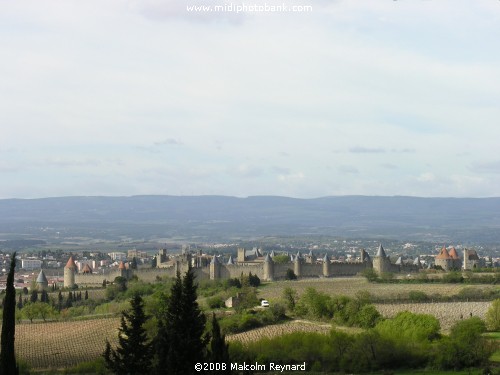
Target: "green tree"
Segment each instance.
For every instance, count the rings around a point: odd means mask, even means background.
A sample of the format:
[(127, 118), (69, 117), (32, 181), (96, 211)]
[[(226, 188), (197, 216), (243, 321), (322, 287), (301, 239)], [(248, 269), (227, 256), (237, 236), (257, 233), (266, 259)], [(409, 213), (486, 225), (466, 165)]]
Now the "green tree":
[(131, 262), (130, 264), (130, 268), (133, 270), (137, 270), (137, 268), (138, 266), (136, 257), (133, 257)]
[(223, 374), (230, 374), (231, 372), (230, 368), (229, 349), (229, 344), (226, 343), (225, 339), (225, 335), (221, 334), (220, 326), (217, 319), (213, 313), (211, 324), (212, 328), (211, 329), (210, 349), (208, 357), (209, 362), (214, 363), (223, 363), (226, 365), (226, 369), (221, 371), (213, 371), (214, 374), (220, 373)]
[(297, 277), (293, 270), (289, 268), (286, 270), (285, 279), (288, 280), (296, 280), (297, 278)]
[(290, 256), (285, 254), (281, 254), (279, 255), (275, 255), (272, 259), (275, 264), (282, 264), (289, 263), (290, 261)]
[(30, 298), (30, 302), (34, 303), (35, 302), (38, 300), (38, 291), (36, 290), (32, 290)]
[(369, 282), (374, 282), (378, 280), (378, 275), (376, 271), (372, 268), (365, 268), (361, 273), (362, 276), (366, 278)]
[(171, 289), (171, 294), (164, 312), (159, 320), (158, 333), (155, 339), (156, 359), (156, 374), (181, 375), (197, 374), (194, 364), (204, 362), (207, 338), (204, 334), (206, 320), (197, 302), (197, 288), (194, 282), (194, 274), (190, 267), (182, 279), (179, 272)]
[(150, 373), (151, 368), (152, 350), (152, 345), (148, 339), (144, 325), (148, 318), (144, 312), (144, 303), (142, 297), (137, 294), (130, 300), (131, 307), (131, 311), (123, 311), (121, 319), (121, 323), (118, 336), (118, 346), (116, 350), (112, 349), (109, 341), (106, 341), (106, 348), (103, 354), (107, 368), (116, 374), (131, 375), (137, 375)]
[(7, 277), (5, 297), (3, 301), (2, 327), (1, 334), (0, 368), (0, 374), (7, 375), (15, 375), (19, 373), (19, 369), (16, 361), (15, 352), (15, 320), (16, 298), (16, 293), (14, 285), (14, 276), (16, 264), (16, 252), (14, 252), (11, 258), (10, 269)]
[(489, 329), (495, 331), (499, 331), (500, 329), (500, 299), (495, 299), (488, 310), (486, 316), (486, 321)]
[(486, 330), (486, 325), (479, 317), (473, 317), (468, 319), (457, 322), (451, 329), (450, 336), (442, 340), (436, 349), (435, 362), (435, 366), (445, 369), (454, 369), (456, 370), (464, 368), (483, 366), (487, 365), (489, 358), (495, 349), (495, 344), (482, 335)]
[(298, 298), (298, 294), (296, 290), (290, 287), (286, 287), (283, 291), (283, 298), (285, 301), (286, 306), (289, 310), (293, 312), (295, 308)]
[(31, 302), (27, 303), (26, 303), (21, 311), (23, 317), (27, 319), (32, 323), (33, 319), (35, 319), (37, 317), (38, 313), (35, 303)]

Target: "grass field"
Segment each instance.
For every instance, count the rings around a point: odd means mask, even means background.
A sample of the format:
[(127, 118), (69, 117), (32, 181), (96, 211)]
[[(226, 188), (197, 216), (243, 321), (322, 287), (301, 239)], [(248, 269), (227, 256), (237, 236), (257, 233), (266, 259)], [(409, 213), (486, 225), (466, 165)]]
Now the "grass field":
[(441, 302), (439, 303), (419, 303), (375, 304), (375, 306), (382, 315), (389, 318), (395, 316), (398, 312), (405, 311), (409, 311), (415, 313), (421, 313), (433, 315), (440, 321), (442, 331), (447, 332), (458, 320), (469, 318), (471, 314), (484, 319), (491, 302)]
[[(421, 291), (430, 296), (437, 294), (444, 296), (455, 295), (468, 286), (463, 284), (432, 284), (428, 283), (414, 284), (369, 283), (364, 277), (340, 277), (338, 278), (328, 278), (302, 279), (294, 281), (279, 281), (265, 284), (260, 290), (259, 296), (271, 301), (280, 299), (282, 296), (282, 292), (285, 287), (290, 287), (296, 290), (300, 295), (309, 287), (315, 288), (316, 290), (332, 296), (338, 295), (355, 296), (357, 292), (363, 291), (367, 291), (373, 296), (382, 299), (407, 299), (410, 291)], [(498, 286), (492, 285), (469, 285), (472, 287), (484, 290), (498, 289)]]
[(34, 369), (56, 369), (65, 368), (83, 362), (93, 360), (100, 356), (105, 348), (105, 340), (108, 339), (112, 344), (116, 345), (120, 318), (109, 318), (80, 321), (37, 323), (24, 323), (16, 325), (16, 339), (15, 344), (17, 357), (24, 360)]

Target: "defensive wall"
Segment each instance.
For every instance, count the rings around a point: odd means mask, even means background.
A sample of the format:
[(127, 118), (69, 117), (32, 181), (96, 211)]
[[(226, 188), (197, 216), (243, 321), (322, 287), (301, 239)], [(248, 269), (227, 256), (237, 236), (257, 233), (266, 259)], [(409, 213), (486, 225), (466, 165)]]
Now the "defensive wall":
[[(368, 268), (372, 268), (379, 274), (386, 272), (403, 273), (417, 272), (421, 267), (417, 264), (393, 264), (386, 255), (381, 244), (376, 256), (372, 260), (362, 249), (360, 260), (343, 262), (332, 261), (326, 256), (319, 261), (310, 257), (305, 259), (298, 254), (294, 259), (284, 263), (275, 263), (269, 254), (255, 261), (243, 261), (235, 262), (231, 260), (230, 264), (223, 264), (216, 256), (212, 257), (210, 263), (206, 259), (186, 254), (174, 257), (166, 263), (162, 262), (155, 268), (134, 270), (125, 268), (122, 263), (118, 269), (104, 271), (102, 274), (81, 274), (77, 273), (71, 259), (65, 269), (64, 286), (69, 287), (75, 284), (84, 287), (98, 286), (103, 284), (104, 280), (112, 282), (118, 275), (129, 279), (135, 275), (140, 280), (147, 282), (152, 282), (164, 277), (175, 277), (178, 271), (182, 276), (191, 265), (197, 280), (238, 278), (243, 274), (251, 273), (258, 276), (262, 281), (272, 281), (286, 278), (288, 270), (293, 270), (294, 274), (299, 278), (354, 276)], [(237, 255), (242, 259), (241, 252)]]

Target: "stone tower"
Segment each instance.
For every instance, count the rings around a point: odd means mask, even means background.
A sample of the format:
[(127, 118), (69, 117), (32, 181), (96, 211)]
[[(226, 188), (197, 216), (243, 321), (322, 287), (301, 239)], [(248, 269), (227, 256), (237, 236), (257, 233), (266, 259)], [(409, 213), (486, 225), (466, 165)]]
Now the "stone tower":
[(238, 248), (237, 251), (237, 261), (238, 263), (242, 263), (245, 262), (246, 259), (245, 254), (245, 249), (243, 248)]
[(330, 269), (331, 269), (330, 265), (330, 261), (327, 254), (325, 252), (325, 255), (323, 259), (323, 263), (322, 267), (323, 271), (323, 276), (325, 277), (329, 277), (330, 275)]
[(274, 279), (274, 263), (269, 254), (266, 254), (263, 265), (263, 276), (266, 281), (273, 281)]
[(390, 272), (391, 268), (390, 259), (388, 258), (382, 245), (380, 244), (377, 252), (375, 256), (372, 261), (373, 265), (373, 268), (379, 275), (386, 272)]
[(48, 288), (48, 281), (44, 272), (41, 270), (36, 280), (37, 287), (39, 291), (47, 290)]
[(300, 252), (301, 251), (297, 252), (296, 256), (294, 260), (294, 272), (297, 277), (301, 277), (302, 275), (302, 260)]
[(215, 255), (214, 255), (212, 259), (209, 268), (210, 266), (210, 279), (212, 280), (216, 280), (220, 278), (220, 265), (219, 261)]
[(444, 271), (448, 271), (454, 268), (454, 261), (452, 257), (450, 255), (446, 247), (447, 246), (443, 246), (439, 253), (435, 258), (435, 265), (437, 266), (441, 266), (441, 267)]
[(123, 261), (120, 261), (118, 268), (120, 276), (126, 279), (128, 278), (127, 271), (127, 270)]
[(64, 269), (64, 287), (67, 288), (73, 288), (75, 285), (75, 275), (77, 271), (77, 267), (74, 261), (72, 256), (71, 255)]

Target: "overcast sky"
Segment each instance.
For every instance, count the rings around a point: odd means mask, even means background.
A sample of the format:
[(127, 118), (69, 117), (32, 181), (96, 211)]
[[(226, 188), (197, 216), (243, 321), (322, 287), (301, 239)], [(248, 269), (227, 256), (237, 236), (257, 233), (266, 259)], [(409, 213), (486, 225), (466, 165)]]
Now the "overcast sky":
[[(337, 0), (267, 0), (267, 5), (311, 5), (311, 12), (188, 12), (185, 6), (231, 4), (231, 0), (102, 0), (96, 1), (0, 0), (0, 198), (29, 198), (53, 196), (162, 194), (177, 195), (281, 195), (304, 198), (346, 194), (472, 197), (500, 196), (500, 0)], [(245, 5), (265, 3), (260, 0), (244, 0)]]

